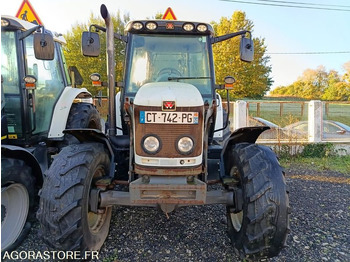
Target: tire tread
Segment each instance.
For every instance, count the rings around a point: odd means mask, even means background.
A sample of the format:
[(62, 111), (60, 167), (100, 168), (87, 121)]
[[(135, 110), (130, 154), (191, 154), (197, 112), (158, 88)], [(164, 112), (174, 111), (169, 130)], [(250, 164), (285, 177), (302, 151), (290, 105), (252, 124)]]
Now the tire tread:
[(239, 253), (242, 258), (251, 259), (269, 258), (277, 255), (285, 245), (286, 240), (289, 229), (289, 203), (283, 171), (275, 155), (271, 149), (267, 147), (254, 144), (242, 143), (236, 145), (232, 150), (232, 157), (242, 176), (244, 191), (243, 195), (245, 204), (243, 209), (246, 214), (240, 232), (236, 232), (230, 224), (229, 227), (229, 234), (237, 253)]
[(40, 222), (39, 235), (49, 246), (58, 250), (83, 250), (87, 249), (83, 241), (81, 221), (82, 203), (82, 198), (85, 190), (84, 185), (85, 178), (88, 168), (88, 163), (92, 162), (95, 156), (99, 155), (104, 149), (103, 145), (98, 143), (88, 143), (84, 144), (76, 144), (65, 147), (56, 158), (47, 172), (45, 181), (41, 193), (40, 206), (36, 216)]

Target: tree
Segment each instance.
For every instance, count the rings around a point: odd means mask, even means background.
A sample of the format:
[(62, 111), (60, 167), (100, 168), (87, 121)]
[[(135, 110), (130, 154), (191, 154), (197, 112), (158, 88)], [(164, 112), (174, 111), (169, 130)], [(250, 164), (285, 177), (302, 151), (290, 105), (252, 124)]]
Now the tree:
[[(266, 47), (263, 39), (253, 38), (255, 54), (254, 57), (254, 61), (250, 63), (243, 62), (240, 60), (239, 49), (239, 36), (226, 41), (217, 43), (213, 47), (214, 58), (215, 62), (216, 82), (221, 83), (223, 82), (224, 77), (230, 75), (236, 77), (236, 82), (233, 90), (230, 91), (230, 95), (234, 98), (242, 98), (246, 97), (255, 98), (260, 98), (269, 90), (273, 82), (271, 77), (269, 75), (271, 71), (271, 66), (268, 65), (269, 57), (265, 55)], [(246, 14), (241, 11), (235, 11), (231, 17), (231, 18), (222, 17), (219, 23), (212, 22), (216, 35), (222, 35), (243, 30), (253, 31), (253, 22), (246, 18)]]
[(350, 61), (346, 62), (343, 66), (344, 70), (346, 71), (344, 75), (343, 74), (343, 79), (345, 82), (350, 83)]
[(336, 70), (331, 70), (327, 72), (324, 66), (319, 66), (316, 70), (310, 69), (305, 70), (301, 76), (292, 84), (288, 86), (280, 86), (269, 93), (272, 95), (285, 95), (309, 99), (337, 100), (345, 101), (350, 99), (350, 61), (343, 65), (346, 72), (342, 77)]
[[(71, 66), (75, 65), (78, 69), (84, 80), (83, 86), (88, 88), (89, 91), (95, 96), (99, 90), (103, 90), (104, 94), (108, 94), (105, 87), (93, 88), (90, 82), (89, 76), (93, 73), (100, 73), (102, 80), (107, 81), (106, 64), (106, 42), (105, 33), (100, 33), (101, 52), (99, 57), (84, 57), (81, 52), (81, 36), (83, 31), (88, 31), (90, 25), (95, 24), (102, 26), (104, 26), (103, 18), (95, 17), (92, 13), (87, 24), (76, 24), (65, 36), (67, 43), (64, 52), (68, 65)], [(116, 65), (116, 79), (122, 79), (124, 60), (123, 50), (125, 49), (125, 44), (120, 41), (115, 41)], [(123, 34), (125, 25), (129, 18), (127, 14), (122, 20), (118, 11), (117, 15), (113, 15), (111, 16), (114, 26), (115, 33)]]
[(347, 101), (350, 101), (350, 83), (342, 82), (337, 82), (327, 88), (325, 92), (322, 96), (322, 99), (325, 100)]

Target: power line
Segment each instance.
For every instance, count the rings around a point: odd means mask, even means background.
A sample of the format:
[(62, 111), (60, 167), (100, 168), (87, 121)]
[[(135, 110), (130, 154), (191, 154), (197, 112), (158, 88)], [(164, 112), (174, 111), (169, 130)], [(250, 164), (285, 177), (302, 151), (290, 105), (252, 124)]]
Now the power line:
[[(264, 55), (316, 55), (333, 54), (350, 54), (350, 51), (307, 51), (305, 52), (265, 52)], [(217, 52), (214, 51), (215, 54), (231, 54), (231, 52), (224, 52), (226, 51), (220, 52), (221, 51)]]
[(316, 3), (318, 4), (312, 3), (301, 2), (289, 1), (285, 1), (269, 0), (257, 0), (255, 1), (268, 2), (273, 2), (287, 4), (296, 4), (300, 5), (317, 6), (324, 6), (337, 7), (341, 7), (350, 8), (350, 6), (346, 5), (340, 5), (326, 4)]
[(310, 55), (327, 54), (346, 54), (350, 53), (350, 51), (327, 51), (321, 52), (313, 51), (311, 52), (267, 52), (264, 54), (269, 55)]
[[(266, 6), (270, 6), (285, 7), (291, 8), (310, 9), (322, 10), (333, 11), (341, 11), (350, 12), (350, 9), (331, 8), (313, 6), (312, 4), (308, 6), (296, 5), (290, 5), (286, 3), (288, 2), (286, 1), (269, 1), (269, 3), (263, 3), (253, 2), (234, 0), (221, 0), (219, 1), (233, 2), (247, 4), (262, 5)], [(275, 4), (271, 2), (285, 2), (286, 4)], [(307, 4), (305, 3), (297, 3), (300, 4)]]

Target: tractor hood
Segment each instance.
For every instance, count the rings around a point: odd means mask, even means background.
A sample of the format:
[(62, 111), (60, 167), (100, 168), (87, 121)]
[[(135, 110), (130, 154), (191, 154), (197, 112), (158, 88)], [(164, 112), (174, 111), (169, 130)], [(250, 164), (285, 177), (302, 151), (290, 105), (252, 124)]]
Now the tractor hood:
[(153, 106), (162, 107), (164, 101), (174, 101), (177, 108), (178, 107), (187, 107), (202, 106), (204, 105), (202, 97), (200, 93), (196, 87), (190, 84), (185, 83), (173, 82), (156, 82), (152, 83), (148, 83), (142, 86), (137, 93), (134, 100), (134, 104), (140, 106)]

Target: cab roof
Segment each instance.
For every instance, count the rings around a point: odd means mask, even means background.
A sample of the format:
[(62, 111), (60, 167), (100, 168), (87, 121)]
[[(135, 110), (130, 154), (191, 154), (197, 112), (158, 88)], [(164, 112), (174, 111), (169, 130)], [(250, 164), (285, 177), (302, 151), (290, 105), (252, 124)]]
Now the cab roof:
[[(23, 20), (13, 16), (5, 15), (1, 15), (1, 20), (3, 20), (3, 19), (9, 22), (9, 25), (7, 26), (6, 27), (13, 30), (19, 30), (26, 31), (33, 28), (37, 26), (37, 25)], [(50, 31), (45, 28), (45, 30), (51, 32), (53, 35), (54, 41), (58, 42), (62, 44), (66, 44), (66, 40), (65, 39), (62, 35), (55, 32)], [(3, 24), (2, 27), (3, 29)]]

